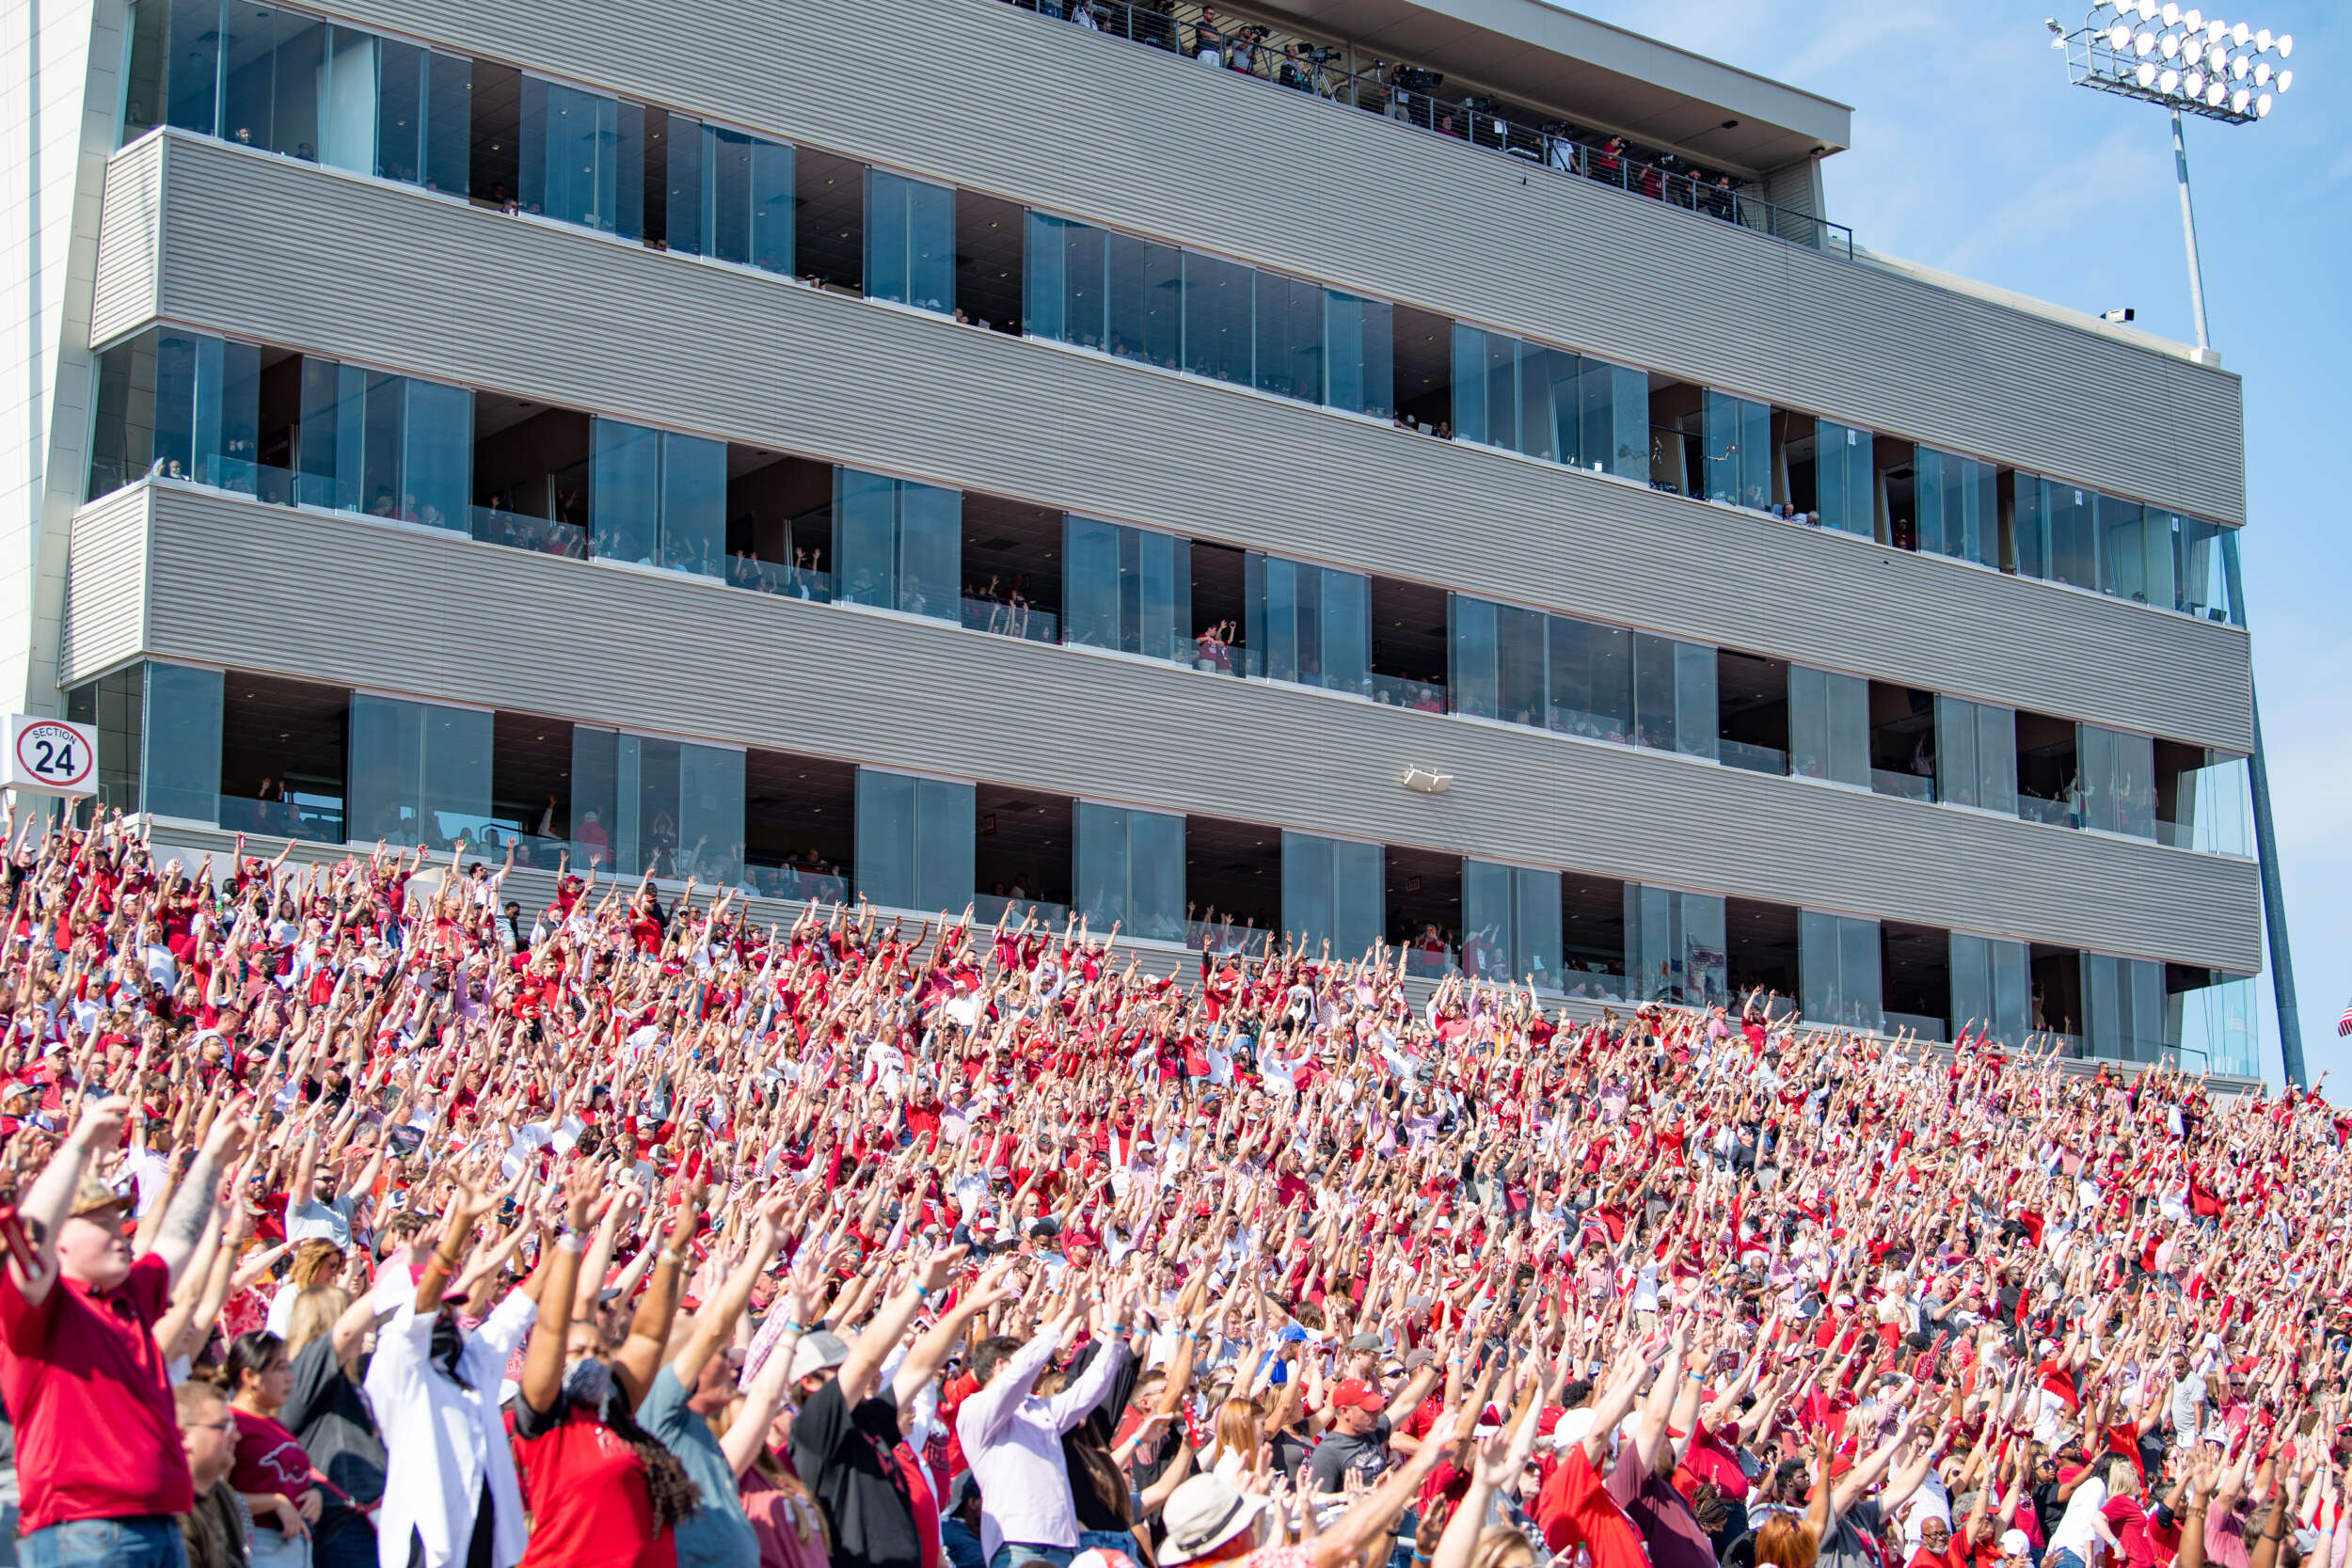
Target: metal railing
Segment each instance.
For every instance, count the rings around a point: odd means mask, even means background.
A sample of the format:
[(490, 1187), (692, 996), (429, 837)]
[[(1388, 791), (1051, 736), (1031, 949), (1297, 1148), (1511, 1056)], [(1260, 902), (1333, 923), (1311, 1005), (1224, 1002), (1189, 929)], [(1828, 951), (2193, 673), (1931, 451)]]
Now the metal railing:
[(1229, 8), (1177, 0), (1005, 0), (1022, 9), (1345, 107), (1378, 115), (1568, 177), (1586, 179), (1804, 247), (1853, 259), (1851, 228), (1766, 200), (1724, 171), (1706, 172), (1674, 153), (1636, 149), (1618, 136), (1571, 126), (1554, 116), (1455, 84), (1449, 91), (1444, 74), (1406, 62), (1367, 55), (1350, 41), (1307, 36)]

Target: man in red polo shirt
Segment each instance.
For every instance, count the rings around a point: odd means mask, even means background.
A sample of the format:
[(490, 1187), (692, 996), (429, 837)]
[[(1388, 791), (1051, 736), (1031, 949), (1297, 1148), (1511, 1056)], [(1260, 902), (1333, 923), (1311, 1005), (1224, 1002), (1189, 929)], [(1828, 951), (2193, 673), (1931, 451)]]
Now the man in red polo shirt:
[(36, 1266), (26, 1272), (12, 1259), (0, 1273), (0, 1394), (16, 1423), (24, 1561), (69, 1564), (102, 1562), (168, 1568), (185, 1561), (178, 1518), (193, 1507), (191, 1481), (165, 1361), (151, 1332), (216, 1205), (223, 1168), (234, 1161), (251, 1129), (237, 1114), (221, 1114), (171, 1200), (148, 1253), (134, 1262), (125, 1233), (127, 1201), (87, 1168), (93, 1158), (113, 1149), (122, 1133), (130, 1103), (112, 1096), (92, 1101), (20, 1205)]

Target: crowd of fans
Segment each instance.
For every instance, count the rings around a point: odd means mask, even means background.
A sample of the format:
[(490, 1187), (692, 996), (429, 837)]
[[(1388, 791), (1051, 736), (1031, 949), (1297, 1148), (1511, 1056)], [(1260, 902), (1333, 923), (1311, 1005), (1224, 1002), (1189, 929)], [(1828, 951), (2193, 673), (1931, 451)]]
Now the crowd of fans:
[(2277, 1568), (2345, 1560), (2348, 1117), (2311, 1094), (2228, 1099), (2167, 1068), (2086, 1077), (1969, 1037), (1949, 1058), (1805, 1026), (1771, 1003), (1572, 1021), (1510, 983), (1407, 984), (1402, 953), (1216, 955), (1156, 975), (1084, 930), (811, 907), (787, 930), (749, 920), (735, 895), (564, 874), (548, 907), (522, 916), (464, 849), (157, 865), (130, 822), (107, 815), (87, 831), (8, 823), (0, 1130), (15, 1207), (0, 1217), (0, 1360), (24, 1563), (736, 1564), (808, 1568)]

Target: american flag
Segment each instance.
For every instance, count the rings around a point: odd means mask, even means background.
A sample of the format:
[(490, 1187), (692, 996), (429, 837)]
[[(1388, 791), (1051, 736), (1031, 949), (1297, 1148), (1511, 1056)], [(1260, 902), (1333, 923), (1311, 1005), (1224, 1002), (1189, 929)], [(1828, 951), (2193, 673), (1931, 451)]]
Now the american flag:
[(2352, 1002), (2348, 1002), (2338, 1022), (2338, 1034), (2340, 1037), (2352, 1035)]

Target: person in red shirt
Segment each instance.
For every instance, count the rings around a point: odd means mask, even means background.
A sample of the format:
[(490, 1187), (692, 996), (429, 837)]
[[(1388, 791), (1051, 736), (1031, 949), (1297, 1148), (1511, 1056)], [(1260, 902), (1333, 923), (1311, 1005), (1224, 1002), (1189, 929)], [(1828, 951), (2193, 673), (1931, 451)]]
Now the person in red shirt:
[(1619, 1357), (1610, 1385), (1594, 1405), (1592, 1421), (1581, 1440), (1565, 1449), (1536, 1498), (1532, 1513), (1552, 1552), (1561, 1553), (1581, 1543), (1589, 1549), (1595, 1568), (1646, 1568), (1647, 1556), (1641, 1535), (1622, 1508), (1609, 1497), (1600, 1466), (1611, 1434), (1632, 1408), (1640, 1386), (1665, 1350), (1660, 1345), (1630, 1348)]
[(125, 1232), (126, 1200), (85, 1171), (89, 1160), (115, 1148), (126, 1124), (129, 1101), (111, 1096), (90, 1102), (19, 1206), (35, 1266), (27, 1271), (13, 1257), (0, 1273), (0, 1394), (16, 1426), (24, 1559), (75, 1560), (102, 1548), (116, 1562), (168, 1564), (182, 1561), (185, 1544), (177, 1520), (195, 1501), (172, 1390), (153, 1331), (214, 1212), (223, 1167), (235, 1160), (252, 1125), (232, 1113), (218, 1117), (166, 1211), (149, 1251), (134, 1262)]

